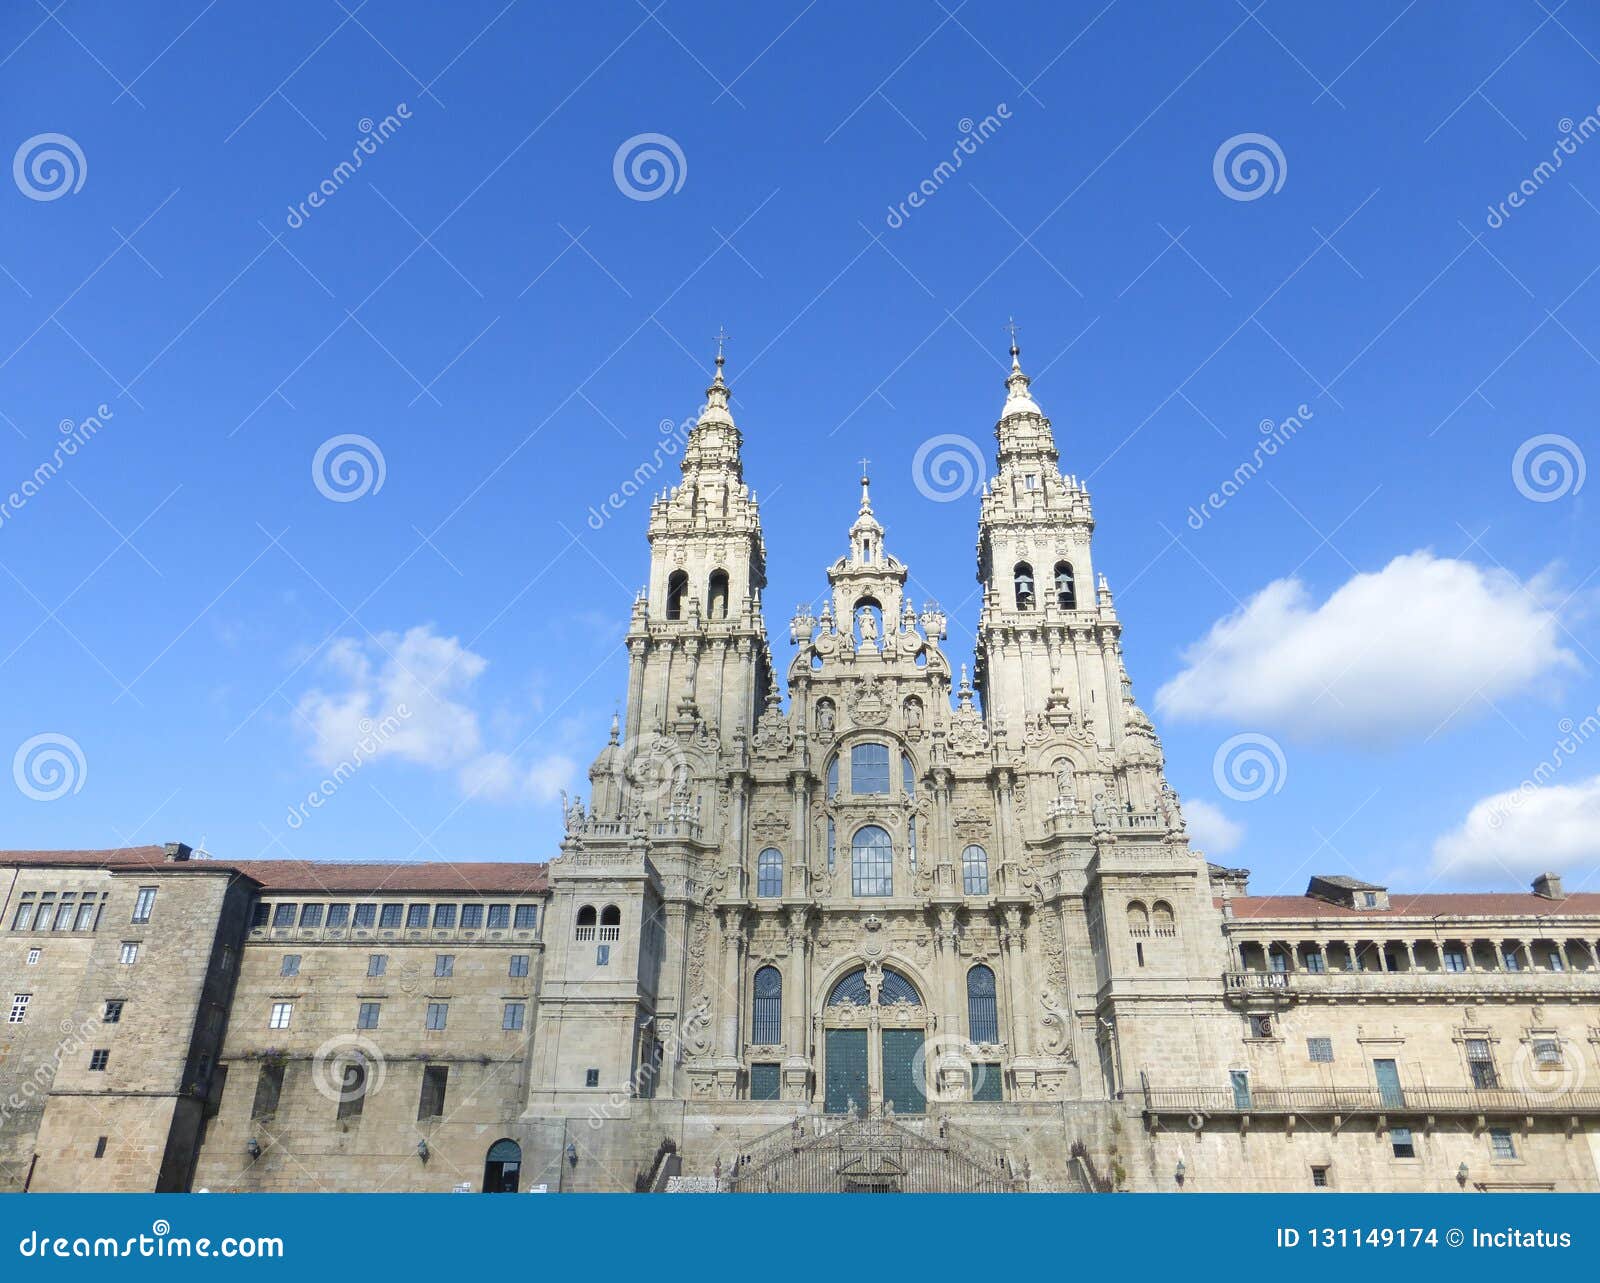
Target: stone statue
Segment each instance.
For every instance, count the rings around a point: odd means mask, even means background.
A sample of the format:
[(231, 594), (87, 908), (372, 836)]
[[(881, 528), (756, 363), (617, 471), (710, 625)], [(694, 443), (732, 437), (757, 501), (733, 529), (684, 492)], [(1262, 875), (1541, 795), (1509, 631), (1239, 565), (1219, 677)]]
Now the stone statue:
[(878, 630), (875, 618), (869, 608), (864, 607), (859, 610), (857, 617), (858, 625), (863, 644), (869, 644), (875, 642)]
[(835, 718), (833, 706), (830, 701), (824, 700), (817, 705), (817, 729), (822, 732), (832, 732), (834, 728), (834, 722)]

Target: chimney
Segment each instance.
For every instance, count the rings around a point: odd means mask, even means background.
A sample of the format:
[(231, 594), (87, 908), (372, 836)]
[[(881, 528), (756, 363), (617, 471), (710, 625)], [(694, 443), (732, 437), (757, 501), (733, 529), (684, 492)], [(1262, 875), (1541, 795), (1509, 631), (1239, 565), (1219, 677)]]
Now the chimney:
[(167, 843), (164, 848), (165, 852), (164, 858), (166, 862), (181, 862), (188, 861), (192, 854), (192, 849), (189, 845), (181, 843)]
[(1562, 886), (1561, 875), (1551, 872), (1546, 872), (1535, 877), (1532, 884), (1532, 889), (1534, 894), (1545, 899), (1559, 901), (1566, 897)]

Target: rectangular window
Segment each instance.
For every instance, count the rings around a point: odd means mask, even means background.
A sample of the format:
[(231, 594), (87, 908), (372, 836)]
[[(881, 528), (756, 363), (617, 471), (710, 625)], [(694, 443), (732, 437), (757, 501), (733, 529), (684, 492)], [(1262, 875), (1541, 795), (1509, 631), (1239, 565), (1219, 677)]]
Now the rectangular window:
[(510, 924), (510, 906), (506, 904), (494, 904), (489, 906), (488, 913), (488, 929), (507, 929)]
[(441, 904), (434, 907), (433, 926), (435, 930), (452, 929), (456, 926), (457, 906), (453, 904)]
[(91, 899), (80, 904), (74, 929), (78, 931), (87, 931), (93, 928), (97, 914), (97, 904)]
[(588, 1068), (585, 1072), (585, 1087), (599, 1087), (599, 1068)]
[(404, 908), (401, 904), (383, 904), (378, 922), (381, 929), (398, 929), (401, 925)]
[(387, 955), (381, 954), (371, 954), (369, 958), (367, 974), (370, 977), (380, 977), (386, 975)]
[(418, 1121), (443, 1116), (448, 1082), (448, 1068), (444, 1066), (431, 1066), (424, 1066), (422, 1084), (417, 1117)]
[(97, 1159), (104, 1157), (106, 1150), (108, 1141), (108, 1137), (104, 1136), (100, 1136), (97, 1140), (94, 1156)]
[(1390, 1128), (1390, 1140), (1394, 1158), (1414, 1158), (1416, 1154), (1414, 1140), (1411, 1129), (1400, 1127)]
[(106, 1000), (102, 1020), (106, 1024), (115, 1024), (120, 1022), (126, 1000)]
[(28, 950), (26, 958), (26, 965), (32, 966), (38, 964), (42, 956), (42, 951), (37, 948), (32, 948)]
[(88, 1069), (93, 1072), (105, 1072), (109, 1062), (109, 1049), (92, 1049)]
[(1515, 949), (1507, 949), (1502, 952), (1504, 969), (1508, 972), (1515, 972), (1521, 970), (1520, 956)]
[(413, 904), (408, 907), (406, 925), (408, 929), (424, 929), (428, 927), (430, 916), (430, 906), (426, 904)]
[(54, 930), (59, 931), (64, 931), (73, 929), (73, 922), (76, 905), (76, 893), (64, 893), (57, 911)]
[(596, 949), (596, 966), (601, 967), (608, 966), (611, 954), (611, 946), (608, 944), (599, 944)]
[(269, 925), (271, 914), (271, 906), (267, 903), (258, 901), (252, 906), (251, 929), (265, 928)]
[(1313, 1037), (1307, 1039), (1309, 1059), (1313, 1062), (1322, 1063), (1332, 1063), (1334, 1059), (1331, 1037)]
[(326, 925), (331, 929), (341, 929), (348, 926), (350, 914), (350, 905), (346, 903), (336, 903), (328, 905)]
[(9, 1024), (19, 1024), (24, 1022), (28, 1005), (31, 1000), (31, 994), (14, 994), (8, 1020)]
[(1251, 1108), (1251, 1101), (1248, 1071), (1230, 1071), (1229, 1075), (1235, 1108), (1247, 1110)]
[(1499, 1085), (1489, 1042), (1484, 1039), (1466, 1039), (1466, 1053), (1473, 1087), (1481, 1089), (1494, 1089)]
[(1326, 974), (1326, 960), (1321, 950), (1308, 950), (1304, 956), (1305, 971), (1312, 974)]
[(355, 905), (354, 911), (353, 924), (357, 929), (370, 929), (375, 925), (377, 905), (369, 903)]
[(276, 928), (289, 928), (295, 925), (298, 905), (294, 903), (279, 903), (274, 906), (273, 913), (272, 926)]
[(441, 978), (446, 977), (451, 977), (453, 973), (454, 955), (436, 955), (435, 968), (435, 977)]
[(1312, 1166), (1311, 1171), (1311, 1183), (1314, 1188), (1328, 1188), (1330, 1184), (1329, 1174), (1331, 1170), (1326, 1166)]
[(1508, 1129), (1502, 1128), (1489, 1128), (1492, 1156), (1496, 1159), (1515, 1159), (1517, 1156), (1512, 1132)]
[(125, 942), (121, 944), (120, 955), (120, 961), (122, 965), (133, 965), (137, 960), (139, 949), (139, 944), (134, 942)]
[(780, 1065), (774, 1062), (752, 1064), (750, 1074), (750, 1099), (758, 1101), (774, 1101), (780, 1099)]
[(1446, 972), (1460, 973), (1467, 971), (1467, 962), (1465, 952), (1460, 949), (1444, 949), (1443, 956), (1443, 967)]
[(511, 955), (509, 965), (509, 976), (513, 978), (528, 977), (530, 955)]
[(524, 1026), (525, 1010), (525, 1004), (520, 1002), (509, 1002), (504, 1004), (502, 1029), (507, 1030), (522, 1030)]
[(344, 1064), (341, 1071), (341, 1079), (337, 1097), (336, 1121), (361, 1117), (367, 1088), (367, 1073), (365, 1063), (359, 1058)]
[(20, 903), (13, 921), (12, 929), (18, 931), (28, 930), (31, 926), (35, 909), (35, 903), (31, 896), (26, 898)]
[(280, 975), (287, 977), (293, 977), (299, 974), (301, 959), (301, 955), (295, 954), (284, 954), (282, 958)]
[(851, 791), (856, 794), (887, 794), (889, 790), (889, 752), (887, 744), (857, 744), (851, 751)]
[(431, 1002), (427, 1004), (426, 1023), (426, 1029), (436, 1031), (444, 1030), (447, 1026), (448, 1008), (448, 1002)]
[(1563, 1062), (1562, 1052), (1559, 1042), (1555, 1040), (1540, 1039), (1533, 1042), (1533, 1049), (1535, 1064), (1543, 1066), (1560, 1066)]
[(374, 1029), (379, 1027), (379, 1023), (381, 1004), (377, 1002), (360, 1002), (358, 1012), (358, 1029)]
[(463, 929), (475, 930), (482, 927), (483, 919), (483, 906), (479, 904), (467, 904), (462, 906), (461, 915), (461, 925)]
[(284, 1064), (262, 1064), (252, 1105), (251, 1116), (252, 1120), (257, 1120), (275, 1115), (278, 1106), (284, 1077)]
[(307, 903), (301, 910), (299, 925), (303, 928), (316, 928), (322, 926), (325, 906), (318, 903)]
[(536, 928), (537, 922), (537, 905), (518, 905), (515, 909), (514, 925), (517, 930), (531, 930)]
[(1563, 972), (1566, 968), (1559, 952), (1552, 951), (1547, 954), (1547, 969), (1552, 972)]
[(290, 1002), (272, 1003), (269, 1019), (269, 1029), (287, 1029), (290, 1025), (294, 1003)]
[(55, 907), (55, 892), (42, 894), (39, 904), (37, 916), (34, 921), (33, 928), (38, 931), (49, 931), (52, 925)]

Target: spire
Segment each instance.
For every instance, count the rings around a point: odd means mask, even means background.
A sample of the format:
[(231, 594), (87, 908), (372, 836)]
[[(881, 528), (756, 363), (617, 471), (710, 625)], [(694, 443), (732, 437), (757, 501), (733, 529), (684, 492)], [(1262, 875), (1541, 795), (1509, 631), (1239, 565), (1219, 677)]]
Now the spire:
[(706, 390), (706, 403), (699, 420), (699, 425), (714, 423), (732, 427), (734, 423), (729, 408), (730, 390), (724, 378), (725, 353), (724, 344), (730, 337), (720, 328), (718, 333), (714, 336), (717, 346), (716, 354), (714, 359), (715, 371), (712, 382)]
[(860, 481), (862, 492), (859, 511), (861, 516), (872, 516), (869, 488), (868, 466), (871, 461), (867, 458), (863, 457), (860, 461), (862, 471)]
[(1011, 319), (1006, 327), (1011, 337), (1010, 353), (1011, 359), (1011, 369), (1006, 381), (1008, 394), (1001, 416), (1002, 420), (1021, 413), (1028, 413), (1042, 417), (1042, 411), (1030, 394), (1030, 379), (1023, 371), (1020, 364), (1020, 348), (1017, 340), (1018, 326)]

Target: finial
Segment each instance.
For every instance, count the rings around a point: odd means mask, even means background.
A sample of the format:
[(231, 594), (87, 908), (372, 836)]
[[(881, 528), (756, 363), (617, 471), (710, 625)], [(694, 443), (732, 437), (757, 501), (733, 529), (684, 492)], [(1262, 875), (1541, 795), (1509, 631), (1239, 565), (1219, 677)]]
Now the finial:
[(870, 499), (868, 467), (870, 460), (864, 456), (859, 462), (861, 466), (861, 473), (860, 482), (862, 489), (862, 494), (859, 511), (862, 515), (866, 515), (872, 512)]
[(611, 720), (610, 729), (609, 743), (615, 745), (619, 743), (620, 725), (620, 713), (614, 712)]
[(1004, 328), (1009, 332), (1011, 340), (1010, 353), (1012, 359), (1013, 369), (1021, 369), (1019, 360), (1020, 350), (1017, 340), (1019, 328), (1013, 318), (1008, 318), (1008, 323)]
[(725, 332), (725, 327), (719, 327), (718, 333), (714, 336), (717, 346), (715, 362), (719, 372), (725, 361), (724, 344), (732, 337)]

